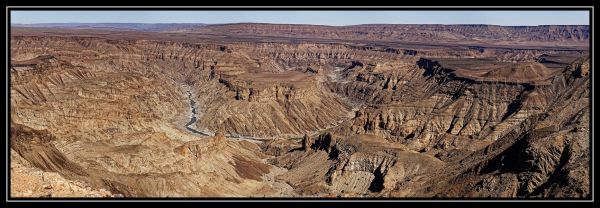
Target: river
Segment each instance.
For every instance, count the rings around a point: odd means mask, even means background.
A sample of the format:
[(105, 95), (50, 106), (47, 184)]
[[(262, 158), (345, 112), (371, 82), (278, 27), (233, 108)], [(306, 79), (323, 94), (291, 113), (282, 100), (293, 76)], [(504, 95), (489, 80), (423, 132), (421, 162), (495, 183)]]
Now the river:
[[(189, 132), (205, 137), (215, 136), (215, 133), (207, 130), (202, 130), (196, 129), (195, 123), (198, 121), (198, 111), (195, 100), (189, 85), (181, 85), (186, 91), (188, 95), (188, 99), (190, 104), (190, 118), (189, 122), (185, 124), (185, 127)], [(270, 139), (265, 139), (261, 138), (248, 136), (234, 135), (227, 133), (225, 137), (232, 140), (244, 140), (256, 143), (260, 143)]]

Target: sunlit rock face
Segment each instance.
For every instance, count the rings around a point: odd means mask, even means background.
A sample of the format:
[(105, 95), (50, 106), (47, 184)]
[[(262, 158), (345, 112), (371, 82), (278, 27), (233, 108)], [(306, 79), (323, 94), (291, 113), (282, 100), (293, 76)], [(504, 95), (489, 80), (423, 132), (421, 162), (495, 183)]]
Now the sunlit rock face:
[(234, 24), (199, 27), (193, 25), (165, 28), (163, 32), (13, 28), (11, 36), (10, 95), (11, 196), (19, 197), (80, 197), (380, 197), (589, 197), (590, 69), (587, 44), (589, 28), (582, 26), (501, 27), (497, 26), (381, 26), (330, 27), (299, 25)]

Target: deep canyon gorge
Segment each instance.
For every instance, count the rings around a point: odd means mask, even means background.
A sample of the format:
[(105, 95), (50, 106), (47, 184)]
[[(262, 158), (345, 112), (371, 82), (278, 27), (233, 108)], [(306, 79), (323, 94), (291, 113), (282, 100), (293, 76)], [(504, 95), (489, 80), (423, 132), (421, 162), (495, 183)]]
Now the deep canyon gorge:
[(590, 41), (588, 26), (529, 26), (517, 27), (482, 25), (362, 25), (341, 27), (308, 25), (247, 24), (213, 25), (158, 25), (149, 29), (112, 28), (108, 26), (84, 28), (30, 27), (12, 27), (10, 37), (10, 188), (12, 197), (383, 197), (406, 198), (590, 198)]

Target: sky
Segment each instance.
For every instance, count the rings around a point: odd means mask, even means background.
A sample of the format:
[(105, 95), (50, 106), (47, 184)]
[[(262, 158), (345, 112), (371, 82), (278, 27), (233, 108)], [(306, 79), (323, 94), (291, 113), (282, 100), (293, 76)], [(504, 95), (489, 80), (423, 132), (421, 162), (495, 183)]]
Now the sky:
[(265, 23), (329, 25), (335, 26), (365, 24), (485, 24), (509, 26), (562, 25), (589, 25), (589, 11), (570, 11), (566, 10), (556, 11), (527, 11), (523, 10), (513, 11), (475, 11), (471, 10), (467, 11), (381, 11), (343, 11), (339, 10), (331, 11), (263, 11), (256, 10), (250, 11), (204, 11), (200, 10), (196, 11), (146, 11), (142, 10), (126, 11), (57, 11), (11, 11), (11, 23), (15, 24), (50, 23), (200, 23), (213, 24), (246, 22)]

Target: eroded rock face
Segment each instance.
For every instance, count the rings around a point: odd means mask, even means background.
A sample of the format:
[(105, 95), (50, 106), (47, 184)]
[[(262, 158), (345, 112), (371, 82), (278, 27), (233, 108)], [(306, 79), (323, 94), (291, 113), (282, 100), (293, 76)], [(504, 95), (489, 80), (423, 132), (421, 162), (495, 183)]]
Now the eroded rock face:
[[(228, 196), (407, 197), (589, 197), (589, 113), (589, 57), (578, 43), (587, 39), (585, 27), (559, 27), (580, 35), (567, 37), (551, 28), (457, 27), (393, 27), (399, 30), (385, 36), (415, 41), (408, 46), (382, 42), (375, 44), (354, 43), (352, 28), (287, 27), (270, 25), (257, 27), (258, 37), (266, 30), (285, 40), (264, 41), (253, 36), (246, 39), (217, 39), (200, 43), (168, 34), (125, 32), (110, 36), (92, 31), (52, 31), (54, 35), (38, 30), (16, 29), (11, 36), (11, 154), (19, 160), (11, 166), (16, 176), (27, 179), (35, 188), (28, 190), (20, 183), (13, 184), (29, 196), (163, 197)], [(488, 45), (476, 47), (450, 46), (420, 46), (411, 36), (413, 29), (422, 29), (429, 39), (440, 36), (430, 28), (445, 30), (454, 35), (443, 40), (467, 40), (478, 32), (485, 39), (511, 42), (498, 34), (510, 34), (534, 45), (518, 49)], [(213, 26), (211, 33), (230, 31), (236, 37), (245, 35), (244, 25)], [(346, 41), (325, 41), (314, 36), (330, 30), (332, 36)], [(39, 175), (52, 178), (49, 189), (40, 188)], [(535, 46), (553, 40), (570, 49)], [(309, 35), (301, 40), (289, 39), (297, 29)], [(358, 28), (387, 31), (375, 25)], [(537, 33), (549, 34), (542, 38), (530, 36)]]
[(447, 182), (438, 183), (425, 189), (435, 189), (444, 186), (435, 196), (451, 197), (466, 195), (486, 197), (565, 197), (564, 192), (569, 192), (576, 197), (589, 197), (589, 180), (582, 176), (588, 172), (589, 168), (575, 161), (584, 161), (589, 159), (589, 148), (583, 147), (589, 145), (589, 112), (589, 94), (588, 87), (590, 78), (580, 79), (576, 78), (577, 70), (585, 66), (586, 59), (582, 59), (577, 66), (568, 68), (553, 80), (553, 84), (560, 82), (572, 86), (557, 91), (551, 102), (553, 103), (545, 112), (528, 117), (509, 133), (486, 147), (456, 162), (449, 163), (446, 174), (442, 174), (440, 178), (449, 177)]
[(90, 184), (83, 181), (75, 181), (66, 179), (57, 172), (47, 172), (33, 166), (25, 159), (13, 150), (11, 150), (11, 178), (10, 185), (12, 197), (18, 198), (19, 197), (121, 197), (117, 194), (113, 194), (109, 191), (103, 188), (97, 189), (91, 188)]

